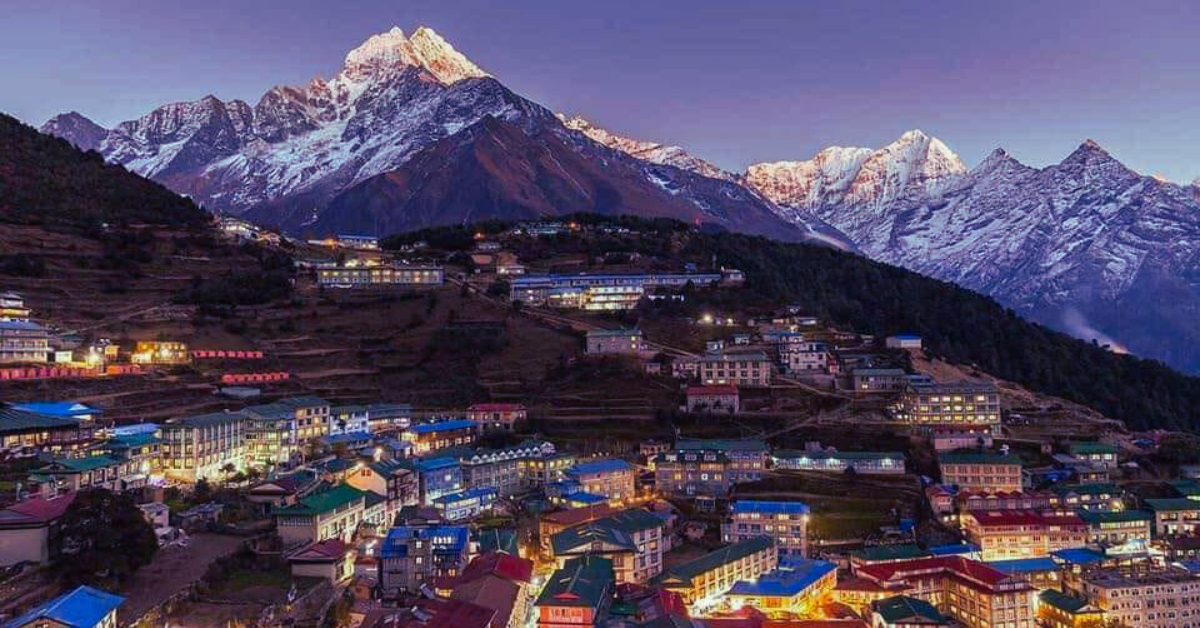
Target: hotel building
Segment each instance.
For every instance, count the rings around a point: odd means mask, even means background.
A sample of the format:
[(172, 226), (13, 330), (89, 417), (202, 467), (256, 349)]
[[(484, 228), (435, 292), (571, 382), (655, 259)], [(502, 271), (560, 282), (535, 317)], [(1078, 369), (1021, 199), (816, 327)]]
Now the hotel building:
[(722, 536), (725, 543), (735, 543), (761, 536), (767, 536), (773, 539), (781, 557), (803, 558), (807, 552), (807, 526), (810, 514), (810, 508), (802, 502), (786, 501), (769, 501), (741, 499), (733, 502), (730, 507), (730, 517), (722, 526)]
[(167, 478), (182, 482), (193, 483), (201, 478), (216, 479), (223, 477), (226, 468), (231, 465), (236, 470), (244, 470), (246, 465), (245, 439), (248, 428), (248, 419), (243, 413), (226, 411), (174, 420), (161, 425), (161, 453), (163, 472)]
[(1019, 456), (994, 453), (964, 452), (949, 452), (938, 455), (943, 484), (957, 486), (961, 489), (978, 492), (1011, 492), (1020, 491), (1022, 487), (1021, 460)]
[(1012, 576), (979, 562), (956, 556), (882, 563), (856, 568), (855, 575), (894, 592), (928, 602), (944, 614), (956, 619), (968, 628), (1035, 628), (1036, 589), (1023, 578)]
[(899, 415), (900, 419), (912, 425), (932, 428), (950, 426), (960, 427), (969, 426), (985, 426), (992, 428), (1001, 423), (1001, 411), (998, 390), (994, 384), (962, 381), (951, 383), (927, 383), (909, 382), (902, 397)]
[(778, 567), (779, 562), (777, 550), (772, 539), (764, 536), (745, 540), (722, 548), (699, 558), (666, 570), (653, 581), (658, 587), (680, 594), (693, 611), (700, 611), (717, 603), (722, 595), (729, 591), (737, 582), (754, 580)]

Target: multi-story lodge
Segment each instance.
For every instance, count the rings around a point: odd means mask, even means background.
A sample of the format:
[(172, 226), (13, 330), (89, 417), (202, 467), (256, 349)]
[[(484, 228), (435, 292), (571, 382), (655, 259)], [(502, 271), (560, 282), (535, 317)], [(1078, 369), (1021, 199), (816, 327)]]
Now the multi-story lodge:
[(456, 457), (433, 457), (416, 460), (414, 464), (418, 477), (418, 484), (419, 504), (426, 506), (433, 506), (436, 500), (442, 496), (461, 492), (463, 488), (462, 468)]
[(248, 419), (243, 413), (227, 411), (184, 418), (161, 424), (161, 451), (163, 472), (166, 477), (179, 481), (191, 483), (201, 478), (220, 478), (229, 466), (237, 470), (245, 469), (245, 438), (248, 427)]
[(740, 387), (770, 387), (773, 369), (771, 360), (761, 351), (726, 351), (719, 353), (706, 355), (700, 358), (697, 366), (700, 382), (705, 385), (736, 385)]
[(513, 301), (520, 301), (533, 305), (545, 305), (562, 308), (596, 310), (616, 310), (633, 309), (642, 297), (657, 288), (680, 289), (690, 283), (697, 286), (718, 284), (722, 281), (723, 273), (692, 273), (680, 274), (660, 273), (638, 274), (580, 274), (529, 275), (513, 279), (510, 285), (510, 296)]
[(778, 345), (781, 365), (790, 373), (801, 373), (809, 371), (827, 371), (829, 364), (829, 357), (828, 348), (825, 342), (819, 341), (804, 340), (799, 342), (782, 343)]
[(370, 407), (365, 405), (340, 405), (330, 407), (329, 435), (333, 436), (345, 434), (365, 434), (370, 432)]
[(1103, 611), (1105, 619), (1115, 620), (1119, 625), (1141, 628), (1194, 628), (1200, 625), (1200, 579), (1187, 570), (1175, 567), (1164, 567), (1147, 570), (1091, 569), (1076, 579), (1071, 579), (1071, 586), (1089, 602)]
[(760, 480), (766, 468), (769, 454), (769, 449), (765, 441), (760, 439), (678, 439), (675, 445), (675, 450), (680, 452), (693, 451), (718, 451), (723, 453), (730, 459), (729, 480), (731, 484), (756, 481)]
[(289, 463), (300, 451), (300, 446), (297, 429), (297, 421), (292, 410), (280, 403), (248, 407), (241, 412), (246, 417), (245, 442), (245, 451), (248, 462), (253, 465), (265, 467)]
[(980, 547), (980, 557), (985, 561), (1010, 560), (1047, 557), (1051, 552), (1087, 545), (1089, 535), (1087, 523), (1072, 511), (988, 510), (963, 512), (961, 519), (963, 528), (968, 538)]
[(554, 557), (562, 567), (568, 559), (589, 554), (598, 555), (612, 559), (618, 582), (644, 583), (662, 571), (666, 523), (662, 518), (643, 509), (635, 508), (560, 531), (552, 536), (550, 545)]
[(295, 504), (278, 509), (274, 514), (278, 535), (288, 545), (338, 539), (346, 543), (350, 543), (364, 519), (366, 506), (366, 493), (347, 484), (339, 485), (304, 497)]
[(730, 473), (731, 460), (727, 454), (718, 450), (676, 450), (659, 454), (654, 461), (656, 488), (665, 494), (690, 497), (694, 496), (723, 497), (728, 494), (731, 486)]
[(572, 452), (557, 452), (550, 454), (545, 454), (540, 457), (522, 459), (519, 464), (522, 468), (522, 475), (531, 485), (540, 486), (556, 482), (560, 482), (566, 479), (568, 471), (577, 464), (577, 456)]
[(1098, 467), (1111, 470), (1118, 466), (1118, 457), (1120, 450), (1117, 446), (1109, 444), (1096, 442), (1071, 442), (1066, 447), (1068, 454), (1077, 460)]
[(82, 449), (91, 443), (94, 431), (93, 426), (84, 424), (78, 419), (53, 416), (21, 409), (13, 406), (0, 406), (0, 446), (8, 453), (20, 453), (24, 450), (48, 451), (54, 453), (58, 453)]
[(586, 355), (636, 355), (645, 350), (645, 344), (643, 334), (640, 329), (602, 329), (586, 331)]
[(606, 614), (611, 604), (616, 580), (612, 560), (600, 556), (584, 555), (567, 561), (550, 576), (535, 602), (537, 617), (537, 628), (593, 628)]
[(578, 463), (567, 472), (566, 477), (578, 483), (583, 492), (601, 496), (609, 500), (629, 500), (636, 497), (636, 483), (637, 475), (636, 468), (627, 461), (619, 459), (604, 459)]
[(517, 445), (498, 449), (478, 449), (460, 454), (458, 459), (462, 470), (463, 483), (468, 488), (491, 488), (496, 490), (500, 496), (509, 496), (540, 484), (535, 466), (528, 463), (535, 461), (543, 461), (554, 458), (556, 454), (554, 445), (547, 441), (538, 441), (528, 440)]
[(429, 423), (411, 425), (401, 433), (401, 439), (412, 443), (414, 455), (421, 456), (427, 454), (454, 447), (464, 447), (472, 445), (476, 441), (477, 423), (467, 419), (456, 419)]
[(527, 418), (527, 411), (524, 405), (511, 403), (481, 403), (472, 405), (467, 409), (466, 418), (474, 422), (484, 431), (500, 431), (513, 432), (517, 423), (523, 423)]
[(1132, 541), (1147, 541), (1152, 537), (1151, 532), (1154, 526), (1154, 515), (1150, 512), (1138, 510), (1107, 511), (1091, 511), (1081, 510), (1078, 515), (1089, 525), (1089, 538), (1087, 542), (1108, 545), (1119, 545)]
[(1001, 423), (1001, 412), (998, 389), (993, 383), (961, 381), (949, 383), (908, 382), (902, 399), (899, 413), (900, 419), (914, 426), (933, 428), (950, 426), (957, 427), (975, 426), (993, 428)]
[(786, 501), (738, 500), (731, 503), (729, 519), (722, 525), (722, 538), (727, 543), (734, 543), (761, 536), (768, 536), (774, 540), (780, 556), (800, 558), (806, 556), (807, 540), (807, 527), (810, 510), (803, 502)]
[(468, 563), (469, 549), (469, 528), (457, 526), (397, 526), (389, 531), (381, 547), (378, 578), (380, 586), (386, 597), (396, 598), (401, 593), (418, 594), (424, 584), (432, 585), (434, 579), (456, 577)]
[(44, 363), (49, 360), (50, 351), (48, 330), (39, 324), (25, 320), (0, 320), (0, 364)]
[(435, 509), (448, 521), (456, 521), (473, 518), (490, 509), (494, 506), (497, 498), (497, 490), (490, 487), (478, 487), (468, 489), (461, 492), (445, 495), (435, 499), (433, 504)]
[(1163, 499), (1149, 499), (1145, 500), (1146, 507), (1154, 514), (1155, 535), (1162, 537), (1185, 535), (1193, 536), (1200, 531), (1200, 501), (1186, 498), (1165, 498)]
[(1036, 624), (1036, 589), (1025, 580), (972, 560), (957, 556), (949, 556), (880, 563), (857, 567), (854, 575), (894, 594), (902, 594), (931, 603), (941, 612), (957, 620), (968, 628), (1034, 628)]
[(983, 492), (1009, 492), (1020, 491), (1022, 487), (1021, 461), (1020, 456), (981, 452), (950, 452), (938, 455), (943, 484), (955, 485), (964, 490)]
[(444, 284), (444, 271), (441, 267), (425, 265), (410, 265), (394, 263), (372, 266), (355, 266), (332, 264), (321, 264), (316, 267), (318, 285), (333, 288), (383, 287), (387, 286), (434, 287)]
[(404, 507), (418, 504), (420, 495), (418, 474), (413, 464), (404, 459), (388, 459), (357, 466), (346, 475), (346, 483), (356, 488), (382, 496), (385, 500), (385, 513), (388, 520), (394, 520), (394, 516)]
[(1125, 509), (1124, 498), (1125, 492), (1115, 484), (1105, 483), (1090, 483), (1088, 484), (1060, 484), (1049, 487), (1049, 491), (1057, 496), (1062, 506), (1089, 511), (1116, 511)]
[(848, 452), (826, 451), (814, 452), (798, 450), (778, 450), (772, 453), (772, 464), (777, 469), (829, 472), (846, 472), (849, 468), (860, 474), (905, 474), (905, 458), (901, 452)]
[(679, 594), (690, 605), (702, 606), (716, 601), (718, 597), (728, 591), (739, 581), (753, 580), (776, 569), (779, 563), (778, 553), (773, 540), (764, 536), (749, 539), (724, 547), (699, 558), (666, 570), (653, 581), (665, 590)]
[(126, 460), (105, 455), (95, 455), (81, 458), (57, 458), (32, 472), (29, 476), (32, 492), (44, 497), (50, 497), (86, 489), (101, 488), (116, 492), (144, 487), (148, 478), (147, 474), (142, 472), (141, 466), (137, 461)]

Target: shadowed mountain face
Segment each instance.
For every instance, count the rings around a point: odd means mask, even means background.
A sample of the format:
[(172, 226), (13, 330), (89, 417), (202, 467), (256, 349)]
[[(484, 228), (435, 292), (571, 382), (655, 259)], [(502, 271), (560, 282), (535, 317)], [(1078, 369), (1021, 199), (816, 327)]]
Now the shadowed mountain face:
[(338, 195), (320, 215), (312, 227), (319, 232), (337, 229), (368, 233), (390, 233), (436, 225), (465, 223), (485, 218), (524, 219), (581, 212), (675, 218), (698, 224), (765, 235), (792, 241), (820, 238), (818, 233), (794, 226), (779, 218), (770, 204), (731, 182), (706, 178), (673, 167), (648, 163), (599, 145), (564, 127), (554, 116), (536, 116), (514, 122), (488, 116), (472, 126), (419, 152), (400, 169), (365, 181)]

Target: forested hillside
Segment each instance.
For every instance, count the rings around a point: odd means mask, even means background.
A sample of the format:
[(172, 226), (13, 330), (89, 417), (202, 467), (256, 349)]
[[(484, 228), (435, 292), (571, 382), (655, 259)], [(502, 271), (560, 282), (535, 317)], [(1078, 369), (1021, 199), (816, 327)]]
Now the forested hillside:
[[(1154, 427), (1200, 429), (1200, 378), (1185, 376), (1155, 361), (1115, 353), (1025, 320), (988, 297), (942, 281), (826, 247), (783, 243), (760, 237), (726, 233), (703, 233), (675, 221), (575, 216), (577, 222), (622, 224), (638, 233), (580, 237), (555, 236), (544, 243), (547, 253), (633, 251), (646, 256), (709, 264), (715, 255), (718, 264), (743, 270), (747, 279), (743, 290), (698, 294), (704, 305), (743, 309), (796, 304), (847, 329), (882, 335), (904, 331), (922, 335), (930, 353), (955, 363), (974, 365), (991, 374), (1034, 390), (1088, 405), (1137, 429)], [(413, 240), (469, 246), (472, 228), (459, 227), (415, 232), (388, 240), (391, 245)], [(492, 223), (474, 227), (487, 232), (498, 232), (502, 226)], [(535, 247), (521, 252), (526, 258), (540, 254)]]
[(106, 164), (98, 153), (80, 151), (65, 140), (45, 135), (9, 116), (0, 113), (0, 220), (13, 223), (39, 225), (54, 228), (90, 228), (105, 223), (116, 226), (140, 223), (178, 227), (202, 224), (208, 215), (192, 202), (149, 180), (127, 171), (119, 165)]

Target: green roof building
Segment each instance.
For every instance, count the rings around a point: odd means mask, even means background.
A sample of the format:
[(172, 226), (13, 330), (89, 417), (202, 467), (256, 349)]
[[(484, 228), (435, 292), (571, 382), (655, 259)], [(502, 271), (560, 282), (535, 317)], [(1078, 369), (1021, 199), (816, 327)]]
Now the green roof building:
[(580, 615), (576, 618), (579, 625), (590, 626), (603, 616), (610, 605), (616, 579), (611, 559), (588, 555), (569, 559), (551, 575), (535, 602), (539, 616), (546, 618), (564, 613), (563, 609), (573, 609), (568, 613)]
[(949, 620), (943, 615), (930, 603), (913, 597), (900, 595), (871, 602), (873, 626), (877, 628), (886, 627), (902, 627), (906, 628), (919, 626), (933, 628), (950, 626)]
[(341, 484), (305, 497), (297, 503), (275, 511), (275, 519), (278, 533), (285, 543), (318, 542), (336, 538), (349, 543), (363, 520), (366, 504), (366, 493), (347, 484)]
[(702, 607), (705, 601), (710, 601), (729, 590), (740, 580), (751, 580), (778, 567), (778, 551), (771, 537), (761, 536), (735, 543), (664, 572), (652, 581), (665, 589), (679, 593), (690, 604), (700, 603)]

